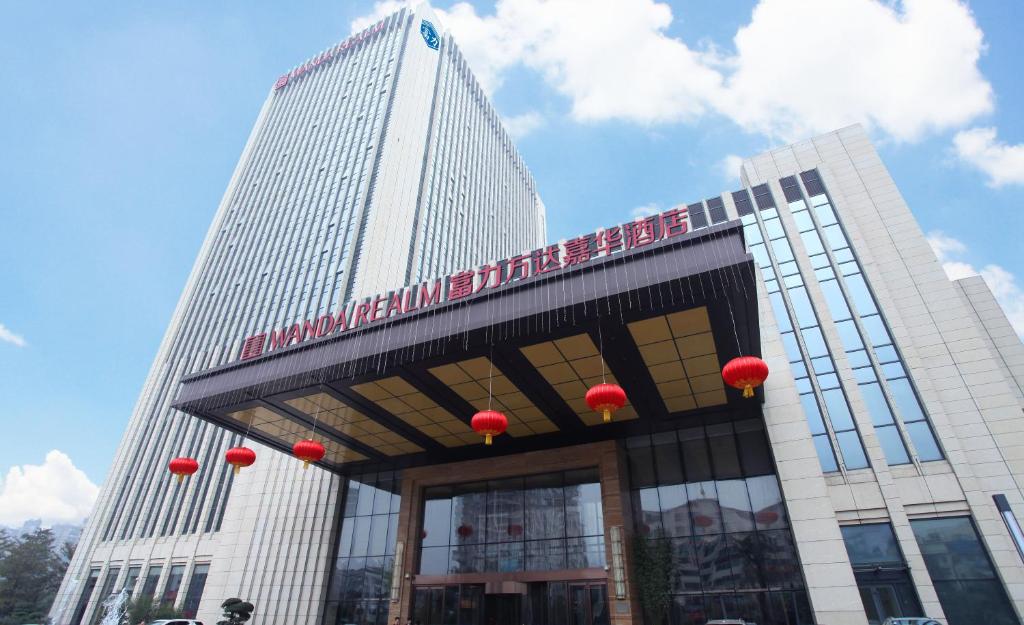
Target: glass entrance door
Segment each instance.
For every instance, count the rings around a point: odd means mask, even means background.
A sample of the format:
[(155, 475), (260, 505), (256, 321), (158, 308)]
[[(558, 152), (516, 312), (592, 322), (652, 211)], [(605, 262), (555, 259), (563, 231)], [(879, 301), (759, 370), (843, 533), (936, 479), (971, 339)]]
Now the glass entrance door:
[(859, 588), (869, 625), (880, 625), (888, 618), (906, 616), (922, 616), (910, 588), (904, 588), (905, 584), (891, 583), (860, 583)]
[(569, 588), (569, 608), (570, 616), (569, 625), (609, 625), (606, 584), (571, 584)]
[(515, 594), (490, 594), (485, 596), (485, 625), (523, 625), (522, 614), (523, 595)]

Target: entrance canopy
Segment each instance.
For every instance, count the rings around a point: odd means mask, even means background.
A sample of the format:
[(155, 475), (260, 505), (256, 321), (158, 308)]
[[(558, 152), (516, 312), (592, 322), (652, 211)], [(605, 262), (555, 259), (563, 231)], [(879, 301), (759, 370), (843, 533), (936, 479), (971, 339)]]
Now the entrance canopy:
[[(400, 468), (564, 446), (678, 426), (678, 420), (720, 412), (759, 412), (759, 401), (742, 399), (739, 392), (722, 384), (721, 367), (736, 355), (760, 355), (757, 301), (752, 257), (746, 252), (740, 223), (728, 222), (573, 264), (514, 281), (503, 277), (514, 270), (511, 259), (494, 281), (453, 299), (455, 274), (444, 281), (448, 295), (414, 311), (398, 292), (355, 304), (352, 313), (305, 323), (246, 340), (240, 360), (185, 377), (174, 407), (288, 453), (296, 441), (315, 437), (328, 451), (319, 465), (338, 473), (357, 473), (382, 465)], [(607, 424), (584, 403), (585, 392), (604, 378), (622, 386), (630, 402)], [(469, 425), (474, 412), (490, 407), (507, 415), (509, 429), (488, 448)], [(383, 314), (387, 301), (398, 301), (401, 314)]]

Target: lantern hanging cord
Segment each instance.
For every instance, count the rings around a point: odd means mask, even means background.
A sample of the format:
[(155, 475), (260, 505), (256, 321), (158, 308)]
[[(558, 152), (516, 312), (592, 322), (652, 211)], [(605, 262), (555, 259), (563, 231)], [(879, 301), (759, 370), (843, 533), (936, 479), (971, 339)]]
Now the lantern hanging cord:
[(737, 327), (733, 311), (730, 300), (727, 293), (727, 295), (725, 298), (732, 325), (732, 328), (737, 347), (737, 353), (742, 354), (742, 350), (738, 336)]
[(598, 319), (599, 341), (599, 358), (601, 362), (602, 376), (602, 383), (606, 383), (606, 379), (605, 362), (603, 356), (603, 337), (601, 320), (599, 315)]
[(488, 386), (488, 410), (490, 410), (492, 406), (492, 392), (493, 370), (493, 339), (490, 345), (489, 367)]

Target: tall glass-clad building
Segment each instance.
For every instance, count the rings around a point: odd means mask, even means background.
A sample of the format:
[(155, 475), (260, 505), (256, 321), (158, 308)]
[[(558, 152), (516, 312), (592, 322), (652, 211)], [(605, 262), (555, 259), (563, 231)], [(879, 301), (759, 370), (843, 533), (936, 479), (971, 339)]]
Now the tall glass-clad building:
[[(740, 189), (553, 243), (543, 242), (543, 210), (524, 167), (450, 41), (427, 14), (401, 12), (281, 78), (270, 96), (190, 281), (99, 505), (53, 611), (57, 624), (98, 621), (97, 603), (121, 587), (215, 622), (221, 600), (237, 595), (256, 605), (255, 623), (278, 625), (540, 625), (701, 625), (724, 618), (762, 625), (880, 625), (890, 617), (931, 617), (943, 625), (1018, 625), (1024, 612), (1024, 418), (1024, 347), (981, 279), (949, 280), (863, 129), (855, 125), (745, 160)], [(727, 383), (722, 368), (740, 356), (760, 357), (771, 373), (764, 380), (751, 373), (752, 397)], [(243, 439), (257, 450), (257, 463), (232, 479), (221, 453)], [(179, 487), (162, 467), (178, 454), (198, 457), (202, 469)], [(323, 456), (306, 472), (291, 445), (307, 437), (323, 444)], [(626, 399), (587, 400), (605, 382), (619, 386)]]
[[(258, 329), (332, 313), (362, 296), (470, 264), (536, 247), (545, 239), (545, 212), (531, 175), (455, 43), (426, 7), (416, 12), (402, 10), (316, 56), (280, 77), (269, 93), (216, 214), (147, 379), (111, 469), (51, 614), (55, 624), (98, 622), (98, 599), (124, 587), (159, 600), (177, 602), (192, 616), (211, 592), (219, 593), (231, 573), (249, 575), (257, 588), (267, 588), (294, 575), (275, 553), (279, 545), (303, 543), (302, 558), (325, 561), (332, 525), (252, 524), (231, 511), (244, 509), (253, 496), (219, 460), (242, 438), (170, 408), (182, 376), (236, 359), (242, 340)], [(309, 471), (301, 498), (275, 500), (275, 511), (261, 507), (260, 515), (322, 512), (336, 500), (340, 482), (333, 475), (319, 470)], [(165, 469), (170, 458), (180, 455), (195, 457), (206, 469), (178, 490)], [(281, 604), (281, 622), (295, 623), (316, 609), (316, 599)], [(281, 479), (273, 462), (259, 463), (260, 480), (268, 490)], [(229, 553), (263, 545), (242, 569), (234, 570)], [(322, 575), (303, 578), (304, 583), (325, 584)]]

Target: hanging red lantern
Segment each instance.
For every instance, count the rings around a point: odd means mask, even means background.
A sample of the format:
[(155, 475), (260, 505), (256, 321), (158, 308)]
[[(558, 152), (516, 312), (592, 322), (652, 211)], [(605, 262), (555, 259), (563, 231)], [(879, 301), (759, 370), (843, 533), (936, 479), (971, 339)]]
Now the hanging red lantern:
[(309, 463), (321, 460), (325, 454), (325, 447), (320, 443), (310, 439), (301, 440), (294, 444), (293, 449), (293, 453), (296, 457), (304, 462), (303, 468), (308, 469)]
[(521, 536), (523, 532), (523, 527), (519, 524), (510, 524), (507, 528), (507, 532), (509, 536), (516, 537)]
[(623, 407), (626, 402), (626, 395), (623, 389), (617, 384), (601, 383), (589, 389), (585, 397), (587, 403), (592, 410), (602, 413), (603, 422), (607, 423), (612, 420), (612, 413)]
[(195, 459), (188, 457), (176, 457), (170, 461), (168, 467), (171, 473), (177, 477), (178, 483), (182, 483), (185, 477), (193, 474), (198, 471), (199, 465)]
[(768, 509), (759, 511), (755, 514), (755, 518), (758, 523), (764, 525), (770, 525), (779, 520), (779, 513)]
[(491, 410), (485, 410), (476, 413), (471, 420), (471, 425), (474, 431), (485, 436), (485, 445), (492, 445), (493, 436), (500, 435), (506, 431), (508, 423), (507, 417), (503, 414), (499, 412)]
[(459, 537), (463, 538), (467, 538), (473, 535), (473, 527), (468, 525), (464, 524), (457, 527), (457, 533)]
[(769, 372), (768, 366), (762, 359), (752, 356), (740, 356), (729, 361), (722, 370), (722, 377), (728, 385), (738, 389), (742, 389), (744, 398), (754, 397), (754, 387), (760, 386), (768, 376)]
[(226, 451), (225, 456), (227, 463), (233, 466), (236, 475), (240, 472), (241, 468), (250, 466), (256, 461), (256, 455), (254, 451), (247, 447), (242, 446), (229, 449)]

